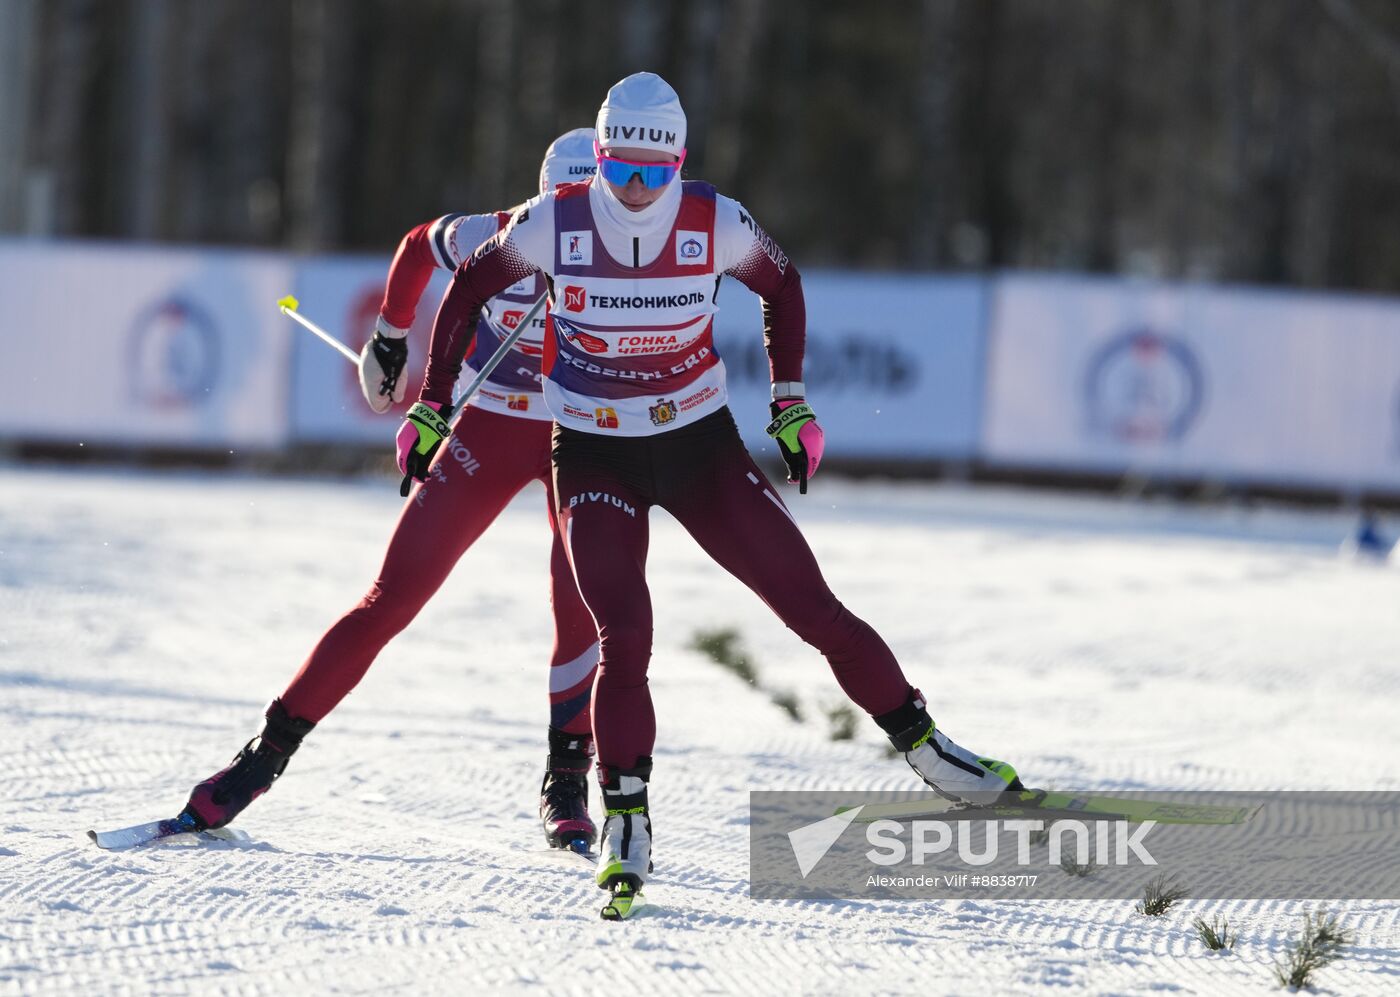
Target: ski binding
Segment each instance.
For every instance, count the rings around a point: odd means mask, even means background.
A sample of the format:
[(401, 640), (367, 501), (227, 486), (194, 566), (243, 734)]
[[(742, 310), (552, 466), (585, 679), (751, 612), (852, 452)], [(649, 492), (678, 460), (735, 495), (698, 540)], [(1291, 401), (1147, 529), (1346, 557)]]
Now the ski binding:
[(602, 919), (612, 921), (624, 920), (632, 916), (644, 906), (647, 900), (630, 878), (625, 878), (611, 885), (610, 901), (599, 911)]

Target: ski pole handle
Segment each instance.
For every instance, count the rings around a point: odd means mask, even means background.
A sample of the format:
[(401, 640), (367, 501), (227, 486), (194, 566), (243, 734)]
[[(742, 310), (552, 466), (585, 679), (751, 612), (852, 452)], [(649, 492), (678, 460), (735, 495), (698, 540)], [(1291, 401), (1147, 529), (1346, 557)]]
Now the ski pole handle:
[[(427, 471), (441, 441), (451, 435), (465, 412), (472, 397), (518, 341), (546, 303), (548, 295), (544, 294), (536, 301), (524, 318), (503, 340), (463, 392), (447, 406), (422, 401), (411, 407), (397, 438), (400, 468), (404, 473), (400, 494), (407, 497), (413, 480), (426, 481)], [(432, 423), (435, 412), (446, 418), (456, 405), (456, 415), (449, 424), (443, 424), (441, 418)]]
[(299, 303), (295, 297), (288, 295), (278, 300), (279, 311), (300, 324), (339, 352), (353, 364), (359, 365), (360, 356), (339, 340), (302, 315), (296, 310)]

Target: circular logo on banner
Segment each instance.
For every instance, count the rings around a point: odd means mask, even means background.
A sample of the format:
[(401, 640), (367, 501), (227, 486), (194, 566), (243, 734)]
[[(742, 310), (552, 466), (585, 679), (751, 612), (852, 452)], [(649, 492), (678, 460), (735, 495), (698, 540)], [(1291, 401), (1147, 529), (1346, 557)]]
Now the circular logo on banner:
[(217, 328), (211, 315), (201, 307), (183, 298), (173, 297), (148, 307), (138, 314), (131, 331), (130, 374), (133, 395), (137, 403), (161, 409), (189, 408), (204, 402), (215, 388), (219, 373), (219, 345)]
[(1086, 395), (1091, 431), (1127, 443), (1146, 443), (1179, 440), (1189, 430), (1199, 412), (1203, 395), (1202, 368), (1190, 348), (1181, 340), (1143, 327), (1114, 337), (1089, 360), (1086, 381)]

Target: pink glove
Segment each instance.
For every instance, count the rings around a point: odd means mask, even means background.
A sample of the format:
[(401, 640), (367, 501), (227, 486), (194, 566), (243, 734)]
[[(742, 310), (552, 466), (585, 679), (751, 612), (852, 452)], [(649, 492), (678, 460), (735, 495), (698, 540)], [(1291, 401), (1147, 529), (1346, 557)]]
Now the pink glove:
[(397, 464), (404, 476), (401, 486), (401, 496), (407, 496), (413, 480), (426, 481), (427, 472), (440, 443), (450, 432), (448, 421), (452, 413), (452, 405), (420, 401), (411, 406), (396, 436)]
[(800, 493), (805, 494), (807, 490), (807, 480), (815, 474), (824, 451), (824, 433), (817, 423), (811, 407), (800, 397), (771, 402), (770, 409), (773, 419), (766, 429), (769, 436), (775, 439), (788, 469), (788, 483), (799, 483)]

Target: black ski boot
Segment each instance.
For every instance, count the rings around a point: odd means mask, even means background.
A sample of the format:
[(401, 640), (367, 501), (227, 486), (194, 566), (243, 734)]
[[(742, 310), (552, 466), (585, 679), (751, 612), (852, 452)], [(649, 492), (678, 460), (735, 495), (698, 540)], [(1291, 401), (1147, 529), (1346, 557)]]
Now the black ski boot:
[(592, 742), (590, 735), (569, 735), (551, 727), (549, 731), (550, 754), (540, 792), (539, 812), (547, 842), (554, 848), (566, 848), (586, 854), (597, 837), (597, 830), (587, 810), (588, 796), (587, 775), (591, 766)]
[(268, 790), (273, 782), (283, 773), (290, 757), (299, 747), (304, 736), (314, 728), (315, 723), (289, 716), (277, 698), (266, 710), (266, 723), (260, 736), (248, 742), (228, 766), (198, 784), (194, 789), (181, 815), (189, 817), (199, 830), (224, 827), (254, 800)]

